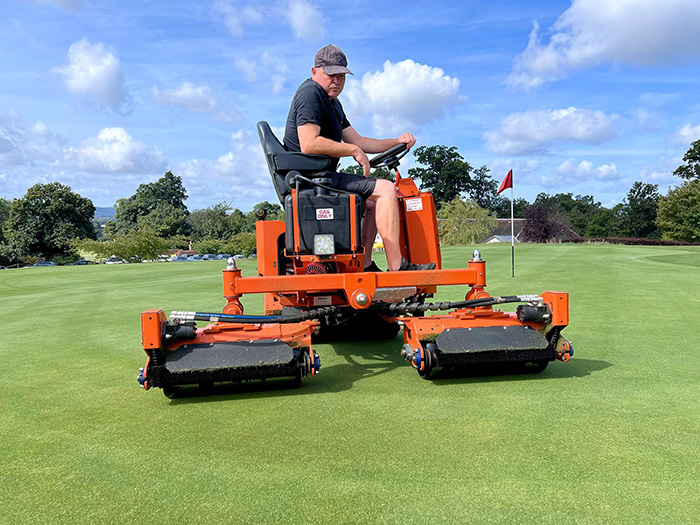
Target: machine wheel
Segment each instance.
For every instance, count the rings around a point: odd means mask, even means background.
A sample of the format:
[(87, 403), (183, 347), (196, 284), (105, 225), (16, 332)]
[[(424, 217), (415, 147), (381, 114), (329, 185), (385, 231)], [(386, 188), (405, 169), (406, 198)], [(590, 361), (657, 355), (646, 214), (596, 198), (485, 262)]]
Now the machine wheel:
[(427, 380), (431, 380), (431, 373), (437, 362), (435, 351), (437, 348), (434, 343), (427, 343), (423, 348), (423, 354), (424, 364), (422, 371), (419, 366), (417, 371), (420, 377)]
[(322, 322), (320, 329), (314, 340), (318, 342), (382, 340), (391, 340), (396, 337), (400, 329), (398, 322), (390, 322), (374, 312), (368, 311), (347, 312), (345, 316), (326, 317)]
[(163, 386), (162, 389), (165, 396), (170, 399), (177, 397), (181, 390), (181, 388), (176, 386)]
[(549, 361), (545, 360), (540, 360), (540, 361), (521, 363), (521, 370), (525, 373), (535, 374), (539, 373), (543, 371), (548, 367)]

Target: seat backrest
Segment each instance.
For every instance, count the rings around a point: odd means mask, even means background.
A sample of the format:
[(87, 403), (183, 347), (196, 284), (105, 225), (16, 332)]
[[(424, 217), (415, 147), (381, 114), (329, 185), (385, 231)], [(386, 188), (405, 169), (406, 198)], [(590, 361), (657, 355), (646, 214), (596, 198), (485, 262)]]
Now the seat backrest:
[(276, 168), (275, 161), (275, 154), (287, 152), (283, 145), (274, 134), (268, 123), (264, 121), (257, 122), (257, 128), (267, 165), (270, 172), (275, 190), (282, 205), (284, 205), (284, 196), (289, 192), (285, 181), (284, 174), (279, 173)]
[(331, 160), (329, 156), (306, 154), (287, 150), (274, 134), (267, 122), (261, 121), (257, 125), (259, 135), (269, 170), (280, 202), (284, 203), (284, 197), (290, 192), (284, 177), (291, 171), (297, 171), (301, 174), (312, 177), (317, 174), (324, 173), (331, 166)]

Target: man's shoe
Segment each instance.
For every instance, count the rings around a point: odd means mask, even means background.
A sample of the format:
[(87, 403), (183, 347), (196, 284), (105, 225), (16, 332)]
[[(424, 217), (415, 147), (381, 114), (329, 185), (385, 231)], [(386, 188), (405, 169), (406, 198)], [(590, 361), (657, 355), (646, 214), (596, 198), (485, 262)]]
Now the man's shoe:
[(425, 264), (418, 264), (409, 262), (404, 258), (402, 258), (402, 262), (398, 271), (413, 271), (432, 270), (436, 268), (436, 263), (432, 262)]
[(378, 267), (374, 261), (372, 261), (370, 265), (364, 268), (364, 271), (367, 272), (381, 272), (384, 270), (382, 270)]

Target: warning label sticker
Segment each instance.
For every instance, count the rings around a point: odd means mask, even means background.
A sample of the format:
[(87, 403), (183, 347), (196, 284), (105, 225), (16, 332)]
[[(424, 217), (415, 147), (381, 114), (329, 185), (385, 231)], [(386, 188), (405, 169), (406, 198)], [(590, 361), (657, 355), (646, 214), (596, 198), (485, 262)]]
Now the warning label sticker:
[(318, 208), (320, 209), (316, 209), (316, 219), (319, 220), (332, 220), (334, 219), (333, 208)]
[(409, 212), (415, 211), (419, 211), (423, 209), (422, 198), (414, 198), (412, 199), (406, 199), (405, 202), (406, 211)]

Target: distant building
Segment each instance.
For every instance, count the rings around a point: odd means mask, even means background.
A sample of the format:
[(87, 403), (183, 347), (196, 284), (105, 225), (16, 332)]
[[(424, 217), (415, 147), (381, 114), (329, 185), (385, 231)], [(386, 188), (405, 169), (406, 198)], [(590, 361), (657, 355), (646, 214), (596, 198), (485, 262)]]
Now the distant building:
[[(482, 241), (483, 244), (503, 242), (507, 243), (511, 243), (511, 219), (496, 219), (497, 221), (496, 227), (491, 231), (484, 241)], [(524, 219), (517, 218), (513, 220), (513, 226), (514, 242), (519, 243), (521, 237), (525, 221)]]
[[(497, 219), (497, 225), (481, 243), (483, 244), (503, 242), (507, 243), (511, 243), (511, 219)], [(513, 223), (514, 243), (525, 242), (522, 235), (525, 223), (525, 219), (519, 218), (514, 218)], [(566, 226), (562, 226), (562, 231), (557, 240), (563, 242), (582, 239), (581, 236)]]
[(189, 249), (190, 250), (176, 249), (171, 249), (170, 252), (171, 256), (180, 256), (184, 255), (185, 256), (196, 255), (199, 253), (195, 250)]

